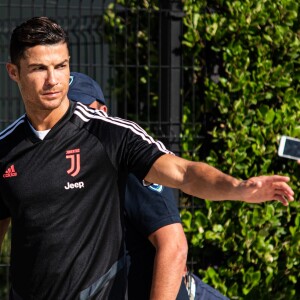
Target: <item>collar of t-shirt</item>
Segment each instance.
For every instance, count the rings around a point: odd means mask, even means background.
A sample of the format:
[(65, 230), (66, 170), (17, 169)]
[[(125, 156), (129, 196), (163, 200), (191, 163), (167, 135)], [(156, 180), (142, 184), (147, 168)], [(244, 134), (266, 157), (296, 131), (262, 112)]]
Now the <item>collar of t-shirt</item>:
[(51, 129), (39, 131), (35, 130), (33, 126), (29, 123), (30, 127), (37, 137), (42, 140), (44, 139)]

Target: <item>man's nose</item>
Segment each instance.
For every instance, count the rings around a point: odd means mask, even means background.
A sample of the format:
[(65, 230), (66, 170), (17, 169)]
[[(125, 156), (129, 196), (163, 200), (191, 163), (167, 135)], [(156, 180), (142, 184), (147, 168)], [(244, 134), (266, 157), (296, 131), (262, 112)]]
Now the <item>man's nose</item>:
[(58, 83), (57, 80), (56, 76), (55, 75), (55, 71), (53, 70), (48, 70), (47, 75), (47, 81), (48, 85), (54, 86)]

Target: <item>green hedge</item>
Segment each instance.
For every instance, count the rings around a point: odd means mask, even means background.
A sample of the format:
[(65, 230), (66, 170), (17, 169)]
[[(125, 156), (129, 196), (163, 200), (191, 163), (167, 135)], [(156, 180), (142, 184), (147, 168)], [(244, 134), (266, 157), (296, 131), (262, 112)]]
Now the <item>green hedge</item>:
[[(184, 35), (183, 44), (187, 52), (193, 55), (199, 70), (206, 68), (206, 76), (200, 71), (195, 71), (196, 83), (204, 82), (204, 99), (207, 112), (214, 116), (211, 120), (211, 130), (206, 134), (210, 139), (209, 148), (206, 157), (207, 162), (234, 176), (241, 178), (263, 174), (288, 174), (298, 199), (298, 183), (299, 167), (296, 162), (278, 158), (277, 151), (279, 137), (283, 134), (300, 137), (299, 117), (300, 109), (299, 79), (300, 75), (300, 29), (298, 1), (292, 0), (273, 1), (269, 0), (255, 1), (184, 1), (186, 31)], [(198, 265), (200, 276), (232, 299), (300, 299), (299, 279), (299, 260), (300, 256), (299, 229), (300, 222), (299, 203), (295, 202), (286, 208), (278, 203), (269, 203), (261, 205), (248, 205), (230, 202), (216, 203), (199, 203), (199, 209), (193, 214), (188, 210), (182, 211), (182, 217), (191, 247), (191, 255), (198, 257), (200, 261)], [(218, 73), (214, 74), (213, 63), (218, 66)]]

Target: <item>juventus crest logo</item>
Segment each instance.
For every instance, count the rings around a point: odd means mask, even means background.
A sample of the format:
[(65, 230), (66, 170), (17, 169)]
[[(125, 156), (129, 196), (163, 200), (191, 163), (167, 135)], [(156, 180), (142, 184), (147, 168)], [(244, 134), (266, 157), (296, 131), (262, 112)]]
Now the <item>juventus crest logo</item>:
[(69, 169), (67, 171), (68, 174), (74, 177), (79, 173), (80, 169), (80, 149), (74, 149), (72, 150), (67, 150), (66, 153), (66, 158), (71, 160), (71, 165)]

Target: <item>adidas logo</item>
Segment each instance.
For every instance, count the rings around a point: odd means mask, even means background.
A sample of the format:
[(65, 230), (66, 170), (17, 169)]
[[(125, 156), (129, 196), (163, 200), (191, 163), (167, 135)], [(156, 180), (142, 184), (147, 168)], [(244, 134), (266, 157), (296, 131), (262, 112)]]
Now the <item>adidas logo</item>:
[(17, 171), (16, 173), (14, 165), (10, 165), (12, 166), (8, 168), (3, 175), (3, 178), (14, 177), (18, 176), (17, 175)]

